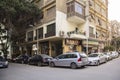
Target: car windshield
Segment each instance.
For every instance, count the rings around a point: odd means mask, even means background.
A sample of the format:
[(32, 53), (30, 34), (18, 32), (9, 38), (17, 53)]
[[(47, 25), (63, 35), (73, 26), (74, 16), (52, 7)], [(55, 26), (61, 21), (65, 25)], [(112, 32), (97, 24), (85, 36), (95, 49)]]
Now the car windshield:
[(79, 55), (83, 58), (86, 58), (87, 56), (87, 55), (83, 53)]
[(0, 57), (0, 61), (5, 61), (5, 60), (1, 55)]
[(97, 54), (91, 54), (87, 57), (97, 57), (99, 55)]
[(44, 58), (51, 58), (51, 57), (45, 54), (39, 54)]
[(107, 55), (106, 51), (104, 54)]

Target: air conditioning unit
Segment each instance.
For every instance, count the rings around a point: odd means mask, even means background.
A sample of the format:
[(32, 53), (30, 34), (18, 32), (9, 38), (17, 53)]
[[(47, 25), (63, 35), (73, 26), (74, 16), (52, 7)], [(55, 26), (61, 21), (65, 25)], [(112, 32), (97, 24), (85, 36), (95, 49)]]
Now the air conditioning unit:
[(64, 31), (59, 31), (59, 36), (62, 37), (64, 36)]

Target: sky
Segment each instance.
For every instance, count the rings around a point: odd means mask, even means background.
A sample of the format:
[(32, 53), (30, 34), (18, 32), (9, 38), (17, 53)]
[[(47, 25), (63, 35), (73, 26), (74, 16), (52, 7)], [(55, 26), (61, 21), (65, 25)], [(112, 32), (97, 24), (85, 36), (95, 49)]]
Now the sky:
[(116, 20), (120, 22), (120, 0), (107, 0), (109, 1), (108, 6), (108, 16), (109, 20)]

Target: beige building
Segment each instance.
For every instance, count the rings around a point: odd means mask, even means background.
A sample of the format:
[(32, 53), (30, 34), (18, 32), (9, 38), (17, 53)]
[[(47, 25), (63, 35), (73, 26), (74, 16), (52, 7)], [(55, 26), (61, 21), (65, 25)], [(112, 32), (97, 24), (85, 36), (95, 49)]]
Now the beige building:
[(108, 8), (107, 4), (108, 4), (107, 0), (42, 0), (40, 1), (35, 3), (43, 12), (43, 19), (32, 28), (28, 29), (26, 33), (26, 42), (27, 40), (26, 46), (24, 46), (28, 53), (32, 55), (36, 52), (43, 53), (47, 54), (51, 56), (56, 56), (65, 52), (71, 51), (71, 50), (88, 52), (92, 50), (97, 50), (103, 49), (103, 48), (105, 44), (107, 32), (108, 12)]
[(95, 34), (94, 34), (99, 44), (98, 47), (98, 51), (104, 50), (103, 49), (106, 44), (108, 40), (108, 36), (109, 38), (108, 33), (109, 35), (108, 26), (108, 0), (89, 0), (89, 11), (90, 17), (89, 21), (90, 25), (89, 23), (90, 27), (89, 28), (90, 33), (89, 31), (90, 35), (89, 33), (90, 36), (88, 37), (93, 36), (91, 34), (92, 32), (90, 31), (95, 31)]

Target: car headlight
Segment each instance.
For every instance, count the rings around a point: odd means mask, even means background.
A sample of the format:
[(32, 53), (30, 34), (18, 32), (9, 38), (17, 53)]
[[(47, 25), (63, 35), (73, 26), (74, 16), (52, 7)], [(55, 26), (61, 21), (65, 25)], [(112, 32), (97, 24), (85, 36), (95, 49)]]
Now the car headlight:
[(5, 65), (8, 65), (8, 61), (7, 62), (6, 60)]

